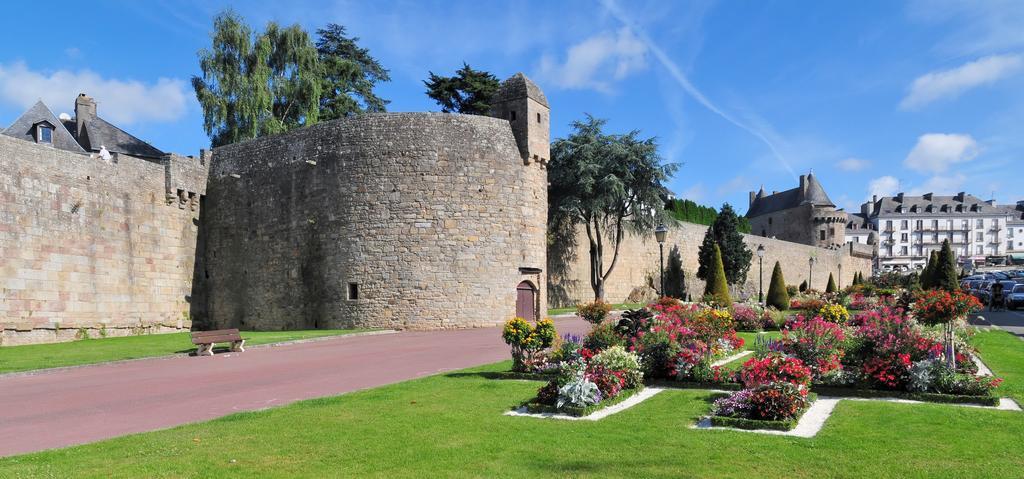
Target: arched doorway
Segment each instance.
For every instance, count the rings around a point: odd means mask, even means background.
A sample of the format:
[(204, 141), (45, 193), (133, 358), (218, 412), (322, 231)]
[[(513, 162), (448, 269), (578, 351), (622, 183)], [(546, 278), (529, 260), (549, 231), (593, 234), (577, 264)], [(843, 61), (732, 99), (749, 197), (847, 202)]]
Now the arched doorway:
[(531, 321), (537, 321), (536, 301), (537, 291), (531, 282), (527, 281), (523, 281), (517, 285), (516, 308), (516, 316)]

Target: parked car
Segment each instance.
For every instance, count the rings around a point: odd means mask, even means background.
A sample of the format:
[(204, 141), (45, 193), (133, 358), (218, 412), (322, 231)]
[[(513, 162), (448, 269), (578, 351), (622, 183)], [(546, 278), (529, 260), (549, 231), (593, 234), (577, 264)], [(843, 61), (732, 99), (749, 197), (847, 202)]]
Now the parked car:
[(983, 304), (987, 305), (991, 297), (991, 286), (993, 281), (986, 280), (984, 281), (979, 281), (977, 287), (973, 291), (973, 295)]
[(1005, 295), (1005, 304), (1007, 309), (1014, 310), (1024, 305), (1024, 284), (1016, 284), (1010, 292)]

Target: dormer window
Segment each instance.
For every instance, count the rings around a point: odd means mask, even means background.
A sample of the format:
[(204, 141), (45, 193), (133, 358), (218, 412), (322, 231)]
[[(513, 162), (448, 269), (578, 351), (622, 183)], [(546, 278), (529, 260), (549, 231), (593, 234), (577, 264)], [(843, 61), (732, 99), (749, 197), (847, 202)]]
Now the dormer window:
[(46, 144), (52, 144), (53, 134), (54, 128), (50, 125), (43, 123), (37, 124), (37, 143)]

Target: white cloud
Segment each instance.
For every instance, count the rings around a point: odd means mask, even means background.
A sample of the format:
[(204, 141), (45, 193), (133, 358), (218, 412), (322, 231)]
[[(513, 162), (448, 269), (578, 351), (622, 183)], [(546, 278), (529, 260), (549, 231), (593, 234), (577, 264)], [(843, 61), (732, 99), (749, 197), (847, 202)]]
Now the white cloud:
[(106, 78), (95, 72), (88, 70), (73, 71), (62, 70), (46, 73), (31, 70), (22, 61), (6, 65), (0, 63), (0, 101), (26, 108), (41, 99), (57, 114), (64, 112), (72, 113), (75, 99), (79, 93), (86, 93), (97, 101), (97, 113), (113, 123), (122, 125), (146, 122), (167, 122), (180, 119), (185, 113), (190, 96), (186, 93), (186, 82), (179, 79), (160, 78), (154, 83), (145, 83), (135, 80), (126, 80)]
[(866, 160), (851, 157), (840, 161), (837, 164), (838, 168), (845, 171), (853, 172), (863, 170), (870, 166), (870, 162)]
[(979, 148), (976, 142), (970, 135), (962, 134), (952, 134), (930, 133), (920, 136), (915, 146), (904, 161), (904, 165), (913, 170), (926, 173), (941, 173), (947, 170), (950, 165), (969, 161), (975, 158), (979, 152)]
[(883, 176), (870, 180), (868, 188), (868, 198), (875, 196), (894, 196), (898, 191), (900, 187), (900, 183), (898, 179), (892, 176)]
[(612, 81), (622, 80), (632, 73), (646, 68), (647, 45), (633, 34), (629, 28), (623, 27), (617, 32), (602, 32), (570, 47), (562, 64), (550, 55), (545, 55), (540, 59), (539, 76), (562, 88), (573, 89), (592, 89), (607, 93), (612, 91)]
[(950, 195), (965, 190), (964, 185), (967, 180), (966, 176), (960, 173), (953, 175), (948, 175), (934, 176), (928, 179), (925, 183), (910, 189), (909, 195), (921, 195), (927, 193), (934, 193), (938, 195)]
[(928, 73), (914, 80), (906, 97), (902, 100), (900, 107), (905, 110), (917, 109), (940, 99), (951, 99), (970, 89), (984, 85), (991, 84), (1016, 72), (1024, 65), (1024, 61), (1020, 55), (991, 55), (965, 64), (956, 68)]

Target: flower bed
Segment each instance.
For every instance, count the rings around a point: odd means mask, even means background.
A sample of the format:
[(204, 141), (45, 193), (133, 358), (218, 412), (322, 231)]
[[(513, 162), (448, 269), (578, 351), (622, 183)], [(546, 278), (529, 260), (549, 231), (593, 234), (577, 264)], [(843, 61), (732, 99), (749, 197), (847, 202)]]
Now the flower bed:
[(799, 359), (776, 352), (753, 358), (747, 361), (737, 374), (744, 388), (714, 402), (710, 419), (713, 425), (752, 429), (790, 430), (795, 427), (801, 415), (807, 410), (814, 398), (810, 395), (808, 387), (812, 373)]
[(816, 394), (812, 393), (808, 395), (807, 404), (796, 412), (792, 418), (777, 420), (753, 419), (745, 417), (738, 417), (715, 415), (709, 416), (710, 424), (717, 427), (727, 427), (750, 430), (767, 430), (790, 431), (796, 427), (805, 412), (809, 409), (811, 404), (817, 399)]
[(560, 408), (554, 405), (537, 402), (536, 398), (524, 404), (528, 412), (535, 414), (546, 413), (552, 413), (563, 414), (576, 417), (584, 417), (607, 407), (613, 406), (622, 402), (638, 393), (645, 388), (641, 385), (640, 387), (622, 390), (620, 393), (613, 397), (604, 399), (597, 403), (585, 406), (576, 406), (564, 405)]

